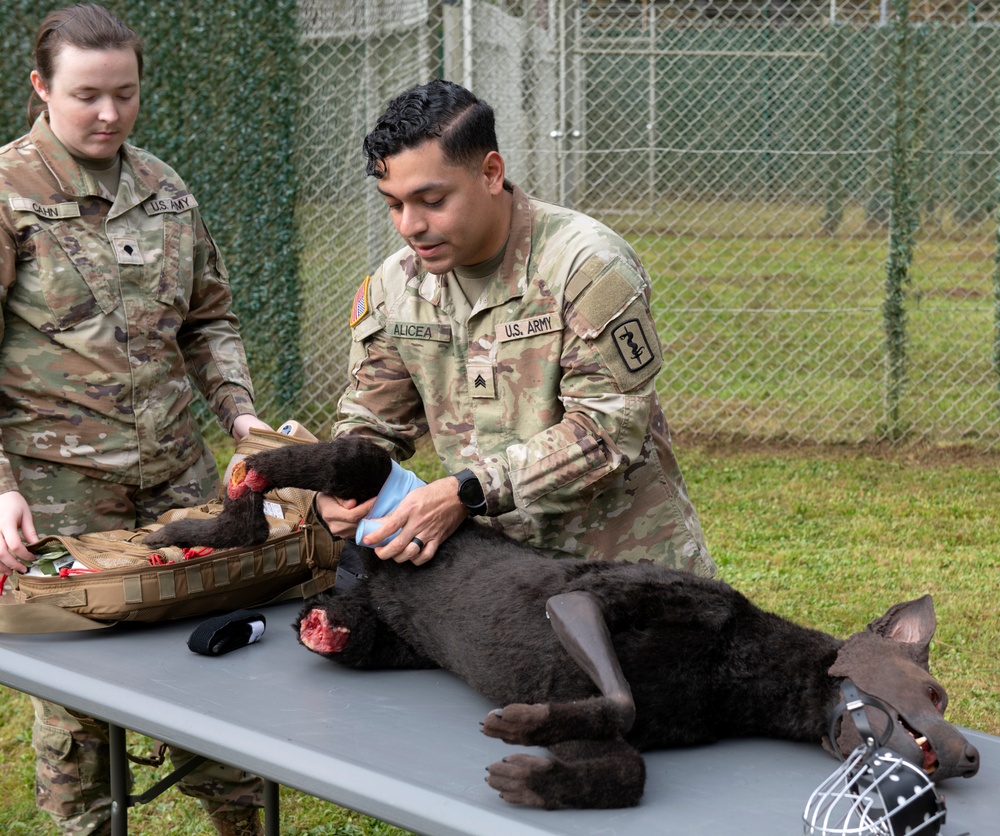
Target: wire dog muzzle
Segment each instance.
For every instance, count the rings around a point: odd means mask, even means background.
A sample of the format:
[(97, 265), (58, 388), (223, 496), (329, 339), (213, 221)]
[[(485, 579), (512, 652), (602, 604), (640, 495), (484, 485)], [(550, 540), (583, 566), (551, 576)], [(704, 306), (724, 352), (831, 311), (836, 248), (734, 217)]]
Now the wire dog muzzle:
[[(849, 713), (863, 741), (811, 795), (806, 805), (803, 816), (805, 836), (901, 836), (908, 835), (936, 836), (945, 822), (945, 801), (923, 770), (910, 763), (885, 745), (892, 735), (894, 721), (890, 710), (879, 700), (859, 693), (853, 682), (844, 679), (840, 687), (845, 699), (834, 708), (830, 726), (830, 737), (836, 749), (837, 732), (844, 713)], [(885, 714), (888, 724), (879, 736), (873, 731), (865, 709), (867, 705)]]

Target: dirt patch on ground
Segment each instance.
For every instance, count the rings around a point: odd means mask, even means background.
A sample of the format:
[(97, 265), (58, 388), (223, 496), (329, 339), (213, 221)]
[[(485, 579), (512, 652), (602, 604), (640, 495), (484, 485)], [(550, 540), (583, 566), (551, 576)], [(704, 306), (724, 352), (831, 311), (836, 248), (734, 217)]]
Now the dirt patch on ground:
[(722, 456), (733, 456), (751, 454), (829, 459), (855, 458), (860, 456), (927, 466), (962, 466), (980, 468), (1000, 468), (1000, 450), (988, 448), (981, 444), (914, 442), (899, 443), (879, 442), (827, 444), (776, 439), (732, 438), (721, 438), (695, 433), (673, 433), (674, 445), (682, 458), (684, 449), (694, 447)]

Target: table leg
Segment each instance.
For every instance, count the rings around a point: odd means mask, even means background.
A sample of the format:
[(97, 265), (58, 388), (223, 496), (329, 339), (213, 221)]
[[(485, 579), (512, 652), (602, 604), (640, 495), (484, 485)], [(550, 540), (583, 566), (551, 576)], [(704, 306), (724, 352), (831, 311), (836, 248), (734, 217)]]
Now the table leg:
[(110, 775), (112, 799), (111, 822), (111, 836), (127, 836), (128, 831), (129, 783), (129, 770), (126, 749), (126, 733), (124, 728), (113, 724), (109, 724), (110, 764)]
[[(111, 836), (128, 836), (128, 809), (131, 805), (129, 769), (126, 747), (126, 730), (122, 727), (109, 723), (110, 775), (112, 801), (111, 820)], [(264, 836), (280, 836), (279, 784), (264, 778), (263, 798), (264, 804)], [(199, 755), (134, 800), (139, 803), (147, 803), (206, 759)]]
[(271, 780), (264, 779), (264, 788), (263, 792), (264, 808), (264, 832), (265, 836), (280, 836), (279, 831), (279, 785)]

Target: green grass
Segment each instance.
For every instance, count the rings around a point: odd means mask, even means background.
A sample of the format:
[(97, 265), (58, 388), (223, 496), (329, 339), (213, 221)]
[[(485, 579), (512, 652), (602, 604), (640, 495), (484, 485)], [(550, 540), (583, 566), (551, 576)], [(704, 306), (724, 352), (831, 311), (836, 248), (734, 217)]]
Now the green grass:
[[(721, 575), (760, 605), (807, 625), (843, 636), (860, 629), (894, 603), (930, 592), (934, 595), (939, 627), (931, 649), (931, 670), (950, 692), (949, 719), (960, 725), (1000, 735), (1000, 684), (996, 667), (997, 614), (1000, 610), (1000, 504), (996, 482), (1000, 455), (960, 446), (860, 447), (813, 447), (714, 443), (681, 436), (675, 444)], [(47, 821), (33, 810), (30, 708), (24, 696), (0, 688), (0, 829), (9, 834), (51, 833)], [(286, 789), (281, 790), (283, 836), (387, 836), (401, 831)], [(191, 836), (210, 832), (194, 803), (173, 791), (158, 801), (133, 812), (134, 832), (150, 836)], [(426, 476), (440, 471), (426, 449), (419, 454), (416, 468)], [(145, 788), (154, 780), (146, 769), (139, 771), (139, 786)]]
[[(886, 437), (884, 328), (882, 310), (885, 271), (885, 236), (845, 238), (795, 237), (753, 237), (716, 230), (714, 235), (682, 228), (676, 235), (662, 235), (656, 230), (630, 238), (654, 280), (652, 307), (666, 359), (657, 385), (668, 414), (683, 417), (686, 426), (699, 432), (807, 441), (862, 442)], [(907, 293), (908, 383), (900, 406), (905, 429), (923, 439), (979, 439), (996, 447), (1000, 441), (1000, 404), (992, 352), (995, 326), (992, 296), (994, 262), (991, 242), (977, 237), (959, 243), (948, 236), (925, 236), (917, 246)]]
[(995, 663), (1000, 605), (1000, 505), (997, 501), (997, 454), (985, 455), (967, 448), (918, 446), (889, 452), (879, 448), (793, 448), (684, 445), (679, 452), (723, 578), (766, 608), (840, 636), (858, 630), (894, 603), (930, 592), (934, 597), (939, 627), (931, 650), (932, 670), (951, 692), (950, 720), (961, 725), (1000, 735), (1000, 676)]

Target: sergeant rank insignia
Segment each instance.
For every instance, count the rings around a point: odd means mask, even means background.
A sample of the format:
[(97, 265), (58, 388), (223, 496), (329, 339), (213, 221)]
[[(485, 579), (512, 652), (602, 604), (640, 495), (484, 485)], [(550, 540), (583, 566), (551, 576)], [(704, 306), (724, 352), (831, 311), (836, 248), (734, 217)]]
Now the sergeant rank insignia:
[(370, 275), (367, 275), (356, 292), (351, 309), (350, 322), (350, 327), (353, 328), (370, 314), (370, 300), (369, 293)]

